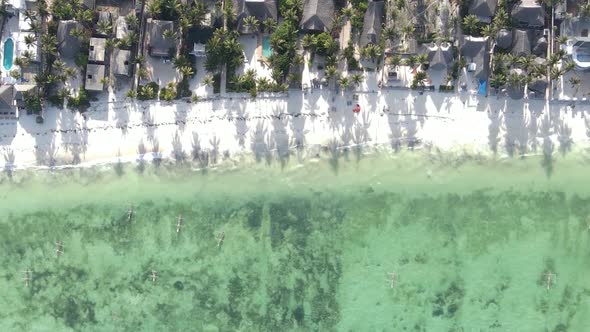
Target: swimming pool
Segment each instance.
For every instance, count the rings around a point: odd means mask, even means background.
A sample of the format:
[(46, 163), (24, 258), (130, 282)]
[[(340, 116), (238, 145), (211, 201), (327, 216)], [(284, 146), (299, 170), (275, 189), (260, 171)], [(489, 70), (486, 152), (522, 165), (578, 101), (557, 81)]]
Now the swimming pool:
[(272, 49), (270, 45), (270, 37), (268, 36), (264, 36), (262, 39), (262, 54), (265, 58), (269, 58), (272, 54)]
[(13, 38), (7, 38), (4, 44), (3, 57), (3, 65), (6, 70), (10, 70), (13, 64), (14, 48), (14, 43), (12, 39)]

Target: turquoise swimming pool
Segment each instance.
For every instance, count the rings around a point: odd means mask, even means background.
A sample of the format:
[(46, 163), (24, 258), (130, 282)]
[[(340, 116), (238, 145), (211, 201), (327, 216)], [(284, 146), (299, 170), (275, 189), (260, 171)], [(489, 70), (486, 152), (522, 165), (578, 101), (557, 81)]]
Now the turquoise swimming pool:
[(264, 36), (262, 39), (262, 54), (265, 58), (269, 58), (272, 54), (272, 49), (270, 45), (270, 37), (268, 36)]
[(3, 57), (3, 65), (6, 70), (10, 70), (13, 64), (14, 48), (14, 43), (12, 39), (13, 38), (7, 38), (4, 44)]

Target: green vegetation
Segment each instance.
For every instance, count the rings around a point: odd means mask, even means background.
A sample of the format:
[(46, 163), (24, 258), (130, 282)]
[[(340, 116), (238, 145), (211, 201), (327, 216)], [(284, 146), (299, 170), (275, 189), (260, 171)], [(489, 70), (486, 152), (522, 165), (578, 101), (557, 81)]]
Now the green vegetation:
[(140, 100), (147, 100), (154, 99), (158, 96), (159, 88), (158, 84), (155, 82), (151, 82), (145, 85), (139, 85), (138, 87), (137, 94), (137, 98)]
[(213, 73), (221, 71), (223, 65), (226, 65), (228, 74), (234, 72), (236, 68), (242, 64), (244, 60), (243, 47), (237, 40), (239, 34), (235, 31), (227, 31), (219, 27), (214, 33), (212, 37), (208, 42), (206, 46), (206, 51), (207, 57), (205, 67), (208, 71)]
[(302, 13), (303, 5), (302, 0), (284, 0), (279, 2), (279, 13), (284, 18), (283, 22), (279, 25), (271, 36), (271, 46), (274, 50), (273, 55), (269, 58), (273, 72), (272, 76), (276, 83), (281, 84), (285, 82), (293, 65), (292, 62), (296, 55), (297, 48), (298, 28)]

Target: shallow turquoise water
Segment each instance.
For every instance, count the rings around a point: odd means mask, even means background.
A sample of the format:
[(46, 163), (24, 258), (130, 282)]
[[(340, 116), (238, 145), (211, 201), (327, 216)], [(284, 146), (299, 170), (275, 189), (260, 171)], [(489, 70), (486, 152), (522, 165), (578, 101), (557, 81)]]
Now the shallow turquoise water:
[[(251, 164), (238, 168), (203, 171), (174, 166), (155, 167), (139, 172), (132, 164), (116, 172), (111, 169), (83, 169), (44, 173), (17, 172), (0, 184), (0, 239), (3, 249), (0, 307), (1, 331), (470, 331), (585, 331), (590, 313), (590, 197), (586, 158), (556, 158), (549, 179), (540, 160), (488, 160), (470, 157), (435, 156), (416, 152), (407, 156), (375, 155), (358, 159), (318, 160), (282, 165)], [(392, 289), (390, 273), (395, 272), (395, 283)], [(156, 281), (151, 280), (151, 271), (156, 271)], [(177, 233), (179, 215), (183, 221)], [(128, 218), (130, 205), (135, 213)]]
[(6, 70), (10, 70), (11, 69), (13, 64), (14, 48), (14, 44), (13, 39), (10, 38), (6, 39), (4, 43), (3, 60), (3, 65)]
[(266, 58), (270, 58), (268, 57), (272, 56), (272, 49), (270, 43), (270, 37), (268, 36), (263, 36), (262, 39), (262, 55)]

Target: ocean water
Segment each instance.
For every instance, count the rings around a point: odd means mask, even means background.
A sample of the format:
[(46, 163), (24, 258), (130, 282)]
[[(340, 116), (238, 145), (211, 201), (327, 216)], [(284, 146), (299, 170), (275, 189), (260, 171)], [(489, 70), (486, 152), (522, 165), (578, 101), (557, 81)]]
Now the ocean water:
[(0, 189), (0, 234), (2, 271), (0, 282), (0, 331), (588, 331), (590, 312), (590, 191), (587, 158), (574, 154), (549, 158), (528, 157), (523, 159), (484, 158), (479, 156), (433, 154), (419, 151), (410, 153), (325, 157), (279, 163), (236, 162), (205, 171), (183, 166), (161, 165), (139, 169), (134, 165), (51, 171), (21, 171), (3, 174)]

